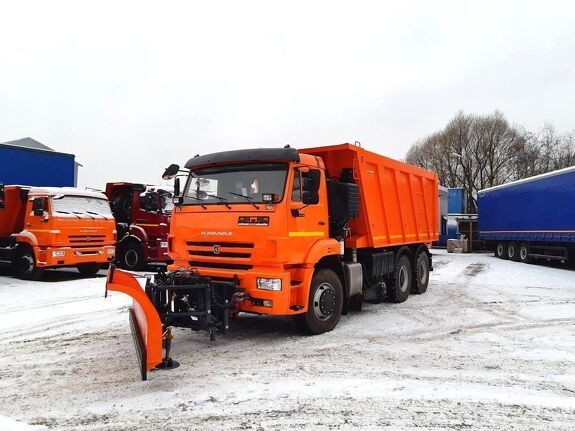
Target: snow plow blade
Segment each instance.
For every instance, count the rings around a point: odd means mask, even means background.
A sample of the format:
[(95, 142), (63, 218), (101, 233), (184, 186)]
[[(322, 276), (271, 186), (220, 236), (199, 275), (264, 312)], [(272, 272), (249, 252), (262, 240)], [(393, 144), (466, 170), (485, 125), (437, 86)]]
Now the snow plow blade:
[(117, 269), (112, 264), (108, 272), (106, 287), (106, 295), (108, 290), (116, 291), (124, 293), (133, 298), (133, 305), (130, 309), (130, 325), (139, 361), (142, 380), (147, 380), (147, 372), (162, 364), (163, 360), (163, 327), (158, 313), (134, 275), (128, 272)]

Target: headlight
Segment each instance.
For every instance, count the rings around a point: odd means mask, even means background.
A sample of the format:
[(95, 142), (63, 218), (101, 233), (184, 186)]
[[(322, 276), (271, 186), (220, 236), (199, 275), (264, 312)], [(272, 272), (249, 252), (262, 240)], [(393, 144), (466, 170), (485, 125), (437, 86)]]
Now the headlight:
[(279, 279), (257, 278), (257, 288), (263, 290), (280, 291), (282, 288), (282, 281), (283, 280)]
[(63, 250), (55, 250), (53, 251), (52, 252), (52, 257), (64, 257), (65, 255), (65, 251)]
[(107, 254), (109, 255), (113, 255), (115, 253), (115, 249), (113, 246), (112, 248), (108, 248), (107, 250)]

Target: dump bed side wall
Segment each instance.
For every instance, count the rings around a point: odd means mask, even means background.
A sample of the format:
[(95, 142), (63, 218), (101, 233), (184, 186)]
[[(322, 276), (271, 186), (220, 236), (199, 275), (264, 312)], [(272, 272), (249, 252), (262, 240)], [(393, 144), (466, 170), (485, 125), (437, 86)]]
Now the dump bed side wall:
[(350, 145), (301, 150), (302, 152), (321, 156), (330, 177), (340, 177), (343, 168), (352, 168), (355, 182), (360, 186), (361, 212), (358, 218), (350, 220), (349, 225), (352, 231), (352, 238), (347, 242), (350, 246), (359, 248), (374, 247), (382, 247), (414, 243), (429, 243), (438, 239), (438, 187), (437, 176), (433, 173)]
[(480, 238), (484, 240), (510, 240), (533, 241), (575, 242), (575, 170), (561, 173), (503, 187), (479, 192), (478, 206)]
[(21, 200), (20, 195), (21, 188), (16, 187), (6, 187), (5, 192), (5, 208), (0, 209), (0, 238), (4, 238), (8, 237), (13, 233), (20, 233), (23, 229), (25, 206), (26, 202)]

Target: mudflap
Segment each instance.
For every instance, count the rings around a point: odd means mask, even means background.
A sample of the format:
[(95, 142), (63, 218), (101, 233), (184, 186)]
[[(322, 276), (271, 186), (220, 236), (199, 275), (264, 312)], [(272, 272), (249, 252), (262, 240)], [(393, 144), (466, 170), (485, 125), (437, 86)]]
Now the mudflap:
[(116, 291), (125, 293), (133, 298), (133, 305), (130, 309), (130, 324), (138, 358), (140, 365), (140, 369), (142, 380), (147, 380), (147, 372), (157, 367), (165, 362), (162, 349), (164, 340), (164, 337), (171, 337), (169, 330), (164, 331), (159, 315), (135, 276), (131, 273), (117, 269), (112, 264), (108, 273), (106, 285), (106, 295), (108, 290)]

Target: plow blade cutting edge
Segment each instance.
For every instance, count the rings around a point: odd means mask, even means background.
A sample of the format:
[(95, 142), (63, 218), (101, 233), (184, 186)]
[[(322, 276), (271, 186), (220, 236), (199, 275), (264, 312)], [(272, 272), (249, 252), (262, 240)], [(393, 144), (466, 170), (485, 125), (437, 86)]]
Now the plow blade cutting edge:
[(106, 290), (118, 291), (133, 297), (133, 304), (130, 310), (130, 320), (131, 328), (140, 364), (140, 369), (142, 380), (147, 380), (147, 372), (162, 364), (163, 360), (163, 327), (159, 315), (135, 276), (131, 273), (120, 270), (118, 270), (112, 265), (108, 273), (106, 285)]

